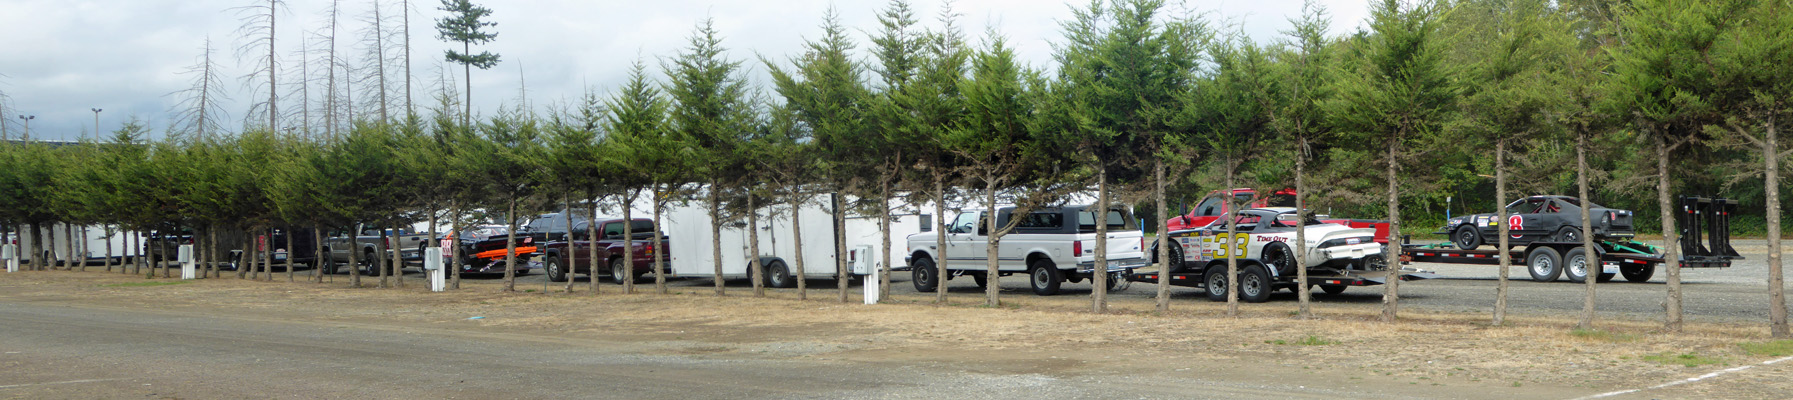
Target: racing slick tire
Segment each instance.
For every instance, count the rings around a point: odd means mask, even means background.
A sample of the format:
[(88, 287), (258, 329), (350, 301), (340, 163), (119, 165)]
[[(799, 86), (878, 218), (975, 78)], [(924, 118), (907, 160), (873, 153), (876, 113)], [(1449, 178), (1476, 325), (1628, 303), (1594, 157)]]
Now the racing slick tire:
[(1241, 300), (1252, 303), (1261, 303), (1267, 301), (1275, 289), (1270, 280), (1269, 274), (1266, 268), (1259, 265), (1250, 265), (1241, 270), (1238, 285), (1239, 296)]
[(1029, 271), (1031, 287), (1035, 294), (1041, 296), (1050, 296), (1058, 294), (1061, 283), (1065, 280), (1062, 272), (1050, 260), (1040, 259), (1034, 262)]
[(1535, 282), (1550, 282), (1556, 280), (1562, 273), (1561, 256), (1555, 249), (1548, 247), (1539, 247), (1527, 254), (1526, 261), (1527, 269)]
[[(1185, 260), (1183, 252), (1182, 246), (1174, 240), (1167, 240), (1172, 245), (1168, 247), (1169, 259), (1174, 262), (1163, 270), (1166, 272), (1174, 272), (1182, 269), (1184, 266), (1181, 261)], [(1151, 263), (1155, 265), (1159, 264), (1159, 256), (1158, 245), (1155, 240), (1150, 252)]]
[(1329, 295), (1337, 295), (1344, 292), (1349, 287), (1345, 285), (1319, 285), (1323, 292)]
[(1458, 248), (1464, 250), (1473, 250), (1481, 245), (1483, 241), (1479, 230), (1472, 226), (1465, 225), (1458, 228), (1452, 235), (1452, 239)]
[(1266, 246), (1261, 256), (1264, 264), (1275, 271), (1282, 276), (1293, 276), (1297, 274), (1294, 254), (1287, 245), (1280, 242), (1273, 242)]
[(925, 293), (929, 293), (934, 292), (938, 281), (938, 272), (934, 263), (930, 258), (916, 258), (911, 266), (912, 278), (912, 284), (918, 292)]
[(1564, 227), (1552, 236), (1552, 241), (1567, 243), (1582, 243), (1582, 233), (1579, 228), (1573, 227)]

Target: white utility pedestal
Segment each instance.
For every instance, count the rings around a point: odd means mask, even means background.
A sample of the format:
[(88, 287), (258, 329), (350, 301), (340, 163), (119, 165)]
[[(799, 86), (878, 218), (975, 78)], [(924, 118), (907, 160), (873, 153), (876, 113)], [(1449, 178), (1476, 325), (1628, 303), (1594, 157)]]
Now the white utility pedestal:
[(880, 300), (879, 296), (880, 290), (880, 278), (876, 273), (868, 275), (864, 275), (863, 283), (864, 295), (864, 303), (868, 305), (877, 304)]
[(181, 280), (191, 280), (197, 278), (197, 269), (193, 258), (194, 252), (193, 245), (188, 244), (179, 246), (178, 255), (178, 261), (181, 266)]
[(430, 290), (433, 292), (441, 292), (445, 290), (445, 272), (442, 267), (443, 261), (441, 248), (431, 247), (424, 250), (424, 268), (428, 276)]
[(15, 245), (7, 244), (0, 247), (0, 260), (4, 260), (6, 271), (10, 273), (17, 272), (19, 262), (18, 261), (18, 254)]

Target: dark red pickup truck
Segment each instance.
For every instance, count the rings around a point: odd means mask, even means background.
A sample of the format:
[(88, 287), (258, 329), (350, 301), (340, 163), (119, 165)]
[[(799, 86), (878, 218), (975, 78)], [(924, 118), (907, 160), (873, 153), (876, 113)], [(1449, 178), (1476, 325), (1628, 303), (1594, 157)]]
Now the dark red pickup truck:
[[(669, 253), (664, 248), (665, 238), (656, 228), (651, 219), (634, 219), (631, 224), (633, 259), (633, 273), (624, 273), (624, 238), (624, 220), (620, 219), (597, 220), (599, 238), (596, 242), (598, 269), (593, 272), (591, 258), (592, 241), (586, 239), (589, 224), (584, 221), (575, 222), (572, 231), (573, 239), (569, 250), (569, 241), (555, 240), (541, 244), (537, 251), (542, 257), (546, 274), (551, 281), (564, 282), (575, 274), (586, 273), (595, 277), (608, 275), (613, 281), (619, 284), (626, 280), (636, 279), (653, 271), (654, 256), (664, 260), (667, 270), (671, 269)], [(660, 237), (660, 245), (655, 243), (655, 237)]]

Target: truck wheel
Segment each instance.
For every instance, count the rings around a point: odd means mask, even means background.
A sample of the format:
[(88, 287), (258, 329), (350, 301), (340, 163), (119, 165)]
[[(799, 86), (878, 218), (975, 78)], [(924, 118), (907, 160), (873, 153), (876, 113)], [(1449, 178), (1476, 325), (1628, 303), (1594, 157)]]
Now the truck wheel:
[(912, 284), (918, 292), (927, 293), (934, 292), (938, 283), (936, 266), (929, 258), (918, 258), (914, 260), (911, 270), (912, 272)]
[(568, 275), (559, 257), (552, 256), (547, 258), (546, 267), (546, 275), (548, 280), (552, 282), (566, 282), (568, 279)]
[(1273, 242), (1266, 246), (1264, 251), (1261, 257), (1264, 264), (1270, 267), (1279, 274), (1283, 276), (1291, 276), (1296, 275), (1295, 257), (1292, 251), (1287, 245), (1279, 242)]
[(988, 284), (988, 280), (987, 273), (966, 273), (973, 278), (974, 282), (978, 288), (982, 289), (986, 289)]
[(1620, 267), (1620, 273), (1624, 276), (1627, 281), (1638, 283), (1648, 282), (1653, 275), (1655, 268), (1655, 264), (1634, 265), (1628, 265)]
[(1337, 295), (1344, 292), (1349, 287), (1344, 285), (1319, 285), (1323, 292), (1329, 295)]
[(1466, 250), (1472, 250), (1480, 246), (1482, 242), (1481, 234), (1475, 227), (1466, 225), (1457, 229), (1453, 235), (1453, 240), (1459, 249)]
[(333, 257), (332, 258), (326, 250), (326, 252), (318, 256), (319, 261), (317, 262), (322, 265), (319, 268), (322, 273), (328, 275), (334, 275), (338, 273), (338, 267)]
[(1546, 247), (1538, 247), (1527, 255), (1527, 268), (1534, 281), (1541, 282), (1550, 282), (1556, 280), (1562, 273), (1560, 254), (1552, 248)]
[(1599, 266), (1592, 264), (1594, 263), (1587, 255), (1585, 248), (1581, 247), (1575, 247), (1568, 251), (1562, 259), (1563, 269), (1571, 282), (1578, 283), (1584, 283), (1590, 272), (1597, 274)]
[(781, 261), (772, 261), (766, 266), (765, 275), (765, 281), (768, 286), (775, 288), (789, 288), (795, 286), (794, 281), (788, 267)]
[(1204, 275), (1204, 285), (1207, 292), (1207, 298), (1211, 301), (1224, 301), (1227, 299), (1228, 283), (1226, 269), (1222, 266), (1209, 267)]
[(1242, 270), (1239, 277), (1239, 293), (1242, 300), (1253, 303), (1261, 303), (1267, 301), (1274, 290), (1270, 280), (1268, 271), (1261, 265), (1250, 265)]
[(1056, 265), (1049, 260), (1041, 259), (1034, 262), (1030, 271), (1029, 271), (1031, 287), (1036, 295), (1045, 296), (1049, 296), (1058, 294), (1060, 285), (1064, 278), (1063, 273), (1058, 269)]
[(611, 260), (609, 270), (613, 282), (619, 285), (622, 285), (636, 278), (631, 271), (627, 271), (623, 263), (623, 259), (619, 257)]

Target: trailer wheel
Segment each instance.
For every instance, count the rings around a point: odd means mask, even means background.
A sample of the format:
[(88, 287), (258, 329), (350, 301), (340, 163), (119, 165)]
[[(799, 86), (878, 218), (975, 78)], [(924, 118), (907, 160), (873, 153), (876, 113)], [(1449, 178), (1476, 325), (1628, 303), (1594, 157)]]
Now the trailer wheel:
[(1036, 295), (1045, 296), (1049, 296), (1058, 294), (1061, 281), (1065, 280), (1062, 272), (1058, 269), (1056, 265), (1049, 260), (1043, 259), (1039, 259), (1034, 262), (1029, 273), (1031, 286)]
[(935, 266), (931, 259), (925, 258), (916, 258), (911, 266), (912, 276), (912, 284), (918, 292), (927, 293), (934, 292), (938, 283), (937, 276), (937, 271)]
[(1226, 269), (1218, 266), (1207, 268), (1203, 280), (1207, 294), (1207, 298), (1211, 301), (1225, 301), (1227, 297), (1228, 283)]
[(1466, 225), (1457, 229), (1453, 236), (1453, 240), (1459, 249), (1466, 250), (1473, 250), (1481, 245), (1482, 239), (1479, 231), (1473, 226)]
[(1590, 274), (1598, 274), (1597, 265), (1590, 265), (1590, 260), (1584, 247), (1575, 247), (1568, 251), (1562, 259), (1563, 269), (1571, 282), (1578, 283), (1584, 283), (1586, 279)]
[(1239, 293), (1242, 300), (1252, 303), (1261, 303), (1267, 301), (1274, 289), (1270, 282), (1269, 274), (1263, 266), (1257, 265), (1250, 265), (1242, 270), (1239, 277)]
[(1625, 265), (1620, 268), (1620, 273), (1624, 276), (1627, 281), (1638, 283), (1648, 282), (1653, 275), (1655, 268), (1654, 263), (1639, 265)]
[(546, 275), (548, 280), (552, 282), (566, 282), (568, 279), (568, 274), (564, 268), (560, 258), (556, 256), (552, 256), (547, 258), (546, 267)]
[(1549, 247), (1537, 247), (1527, 255), (1527, 268), (1534, 281), (1541, 282), (1550, 282), (1556, 280), (1562, 273), (1560, 253)]
[(765, 281), (768, 286), (775, 288), (789, 288), (795, 286), (794, 281), (788, 267), (781, 261), (773, 261), (767, 265)]
[(1323, 292), (1329, 295), (1337, 295), (1343, 293), (1349, 287), (1344, 285), (1319, 285)]

